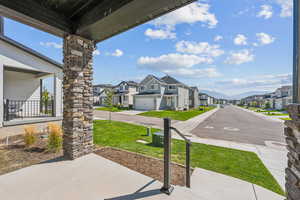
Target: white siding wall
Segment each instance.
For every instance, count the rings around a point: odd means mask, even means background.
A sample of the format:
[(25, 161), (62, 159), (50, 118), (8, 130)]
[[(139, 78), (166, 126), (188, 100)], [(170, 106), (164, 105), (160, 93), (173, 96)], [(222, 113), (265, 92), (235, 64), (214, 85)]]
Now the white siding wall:
[(189, 107), (189, 90), (185, 88), (179, 87), (178, 88), (178, 108), (179, 110), (183, 110), (184, 108), (188, 109)]
[(36, 78), (34, 74), (24, 73), (18, 72), (4, 71), (4, 99), (17, 100), (39, 100), (40, 98), (40, 79)]
[(4, 116), (4, 109), (3, 94), (4, 96), (3, 91), (3, 83), (4, 71), (4, 67), (2, 63), (0, 61), (0, 127), (4, 126), (3, 125), (4, 118), (3, 114)]

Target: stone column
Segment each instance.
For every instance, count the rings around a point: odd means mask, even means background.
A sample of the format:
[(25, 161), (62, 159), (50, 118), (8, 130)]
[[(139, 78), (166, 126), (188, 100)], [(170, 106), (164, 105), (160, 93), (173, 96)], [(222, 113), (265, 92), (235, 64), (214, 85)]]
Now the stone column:
[(299, 200), (300, 198), (300, 104), (292, 104), (287, 107), (287, 109), (289, 113), (292, 120), (284, 122), (287, 127), (286, 127), (284, 131), (285, 133), (288, 152), (288, 166), (286, 169), (286, 188), (287, 200)]
[(64, 39), (64, 68), (63, 91), (64, 98), (63, 123), (64, 139), (63, 143), (64, 155), (66, 159), (75, 159), (81, 156), (91, 153), (93, 150), (93, 105), (92, 84), (93, 70), (92, 65), (93, 53), (95, 45), (93, 41), (74, 35), (67, 35)]

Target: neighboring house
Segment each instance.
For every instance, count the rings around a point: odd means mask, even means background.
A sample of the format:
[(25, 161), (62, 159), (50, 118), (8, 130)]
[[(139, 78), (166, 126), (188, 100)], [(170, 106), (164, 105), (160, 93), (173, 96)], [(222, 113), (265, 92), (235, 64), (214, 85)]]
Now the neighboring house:
[(292, 103), (292, 96), (287, 96), (289, 97), (283, 97), (275, 99), (275, 109), (280, 110), (282, 110), (286, 108), (287, 106), (288, 105)]
[(113, 89), (114, 87), (113, 85), (109, 84), (97, 84), (99, 85), (94, 85), (93, 88), (93, 101), (94, 105), (103, 106), (105, 106), (106, 93), (105, 90), (108, 89)]
[[(24, 124), (25, 123), (47, 121), (61, 118), (63, 109), (62, 98), (62, 79), (63, 81), (62, 65), (19, 43), (3, 35), (3, 31), (0, 30), (0, 127), (4, 125)], [(42, 94), (43, 80), (48, 77), (53, 77), (53, 100), (46, 103), (41, 98)]]
[(114, 90), (113, 104), (116, 105), (120, 105), (120, 106), (132, 108), (134, 103), (134, 99), (133, 101), (134, 95), (138, 93), (139, 84), (137, 82), (131, 81), (123, 81), (115, 87)]
[(185, 110), (189, 109), (189, 87), (170, 76), (166, 76), (162, 78), (159, 78), (152, 75), (148, 75), (139, 85), (139, 93), (134, 96), (134, 108), (138, 110)]
[(199, 104), (202, 106), (207, 106), (212, 105), (216, 103), (217, 103), (215, 98), (208, 95), (204, 93), (199, 93)]
[(198, 108), (200, 104), (199, 101), (199, 91), (197, 87), (190, 87), (189, 92), (189, 107), (192, 108)]

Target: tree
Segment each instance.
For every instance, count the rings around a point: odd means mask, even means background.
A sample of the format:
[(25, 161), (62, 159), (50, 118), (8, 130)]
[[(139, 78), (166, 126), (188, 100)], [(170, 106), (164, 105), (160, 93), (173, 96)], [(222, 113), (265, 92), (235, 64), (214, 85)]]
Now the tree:
[(271, 107), (270, 101), (269, 103), (268, 101), (265, 105), (265, 109), (270, 109)]
[(46, 88), (44, 86), (42, 94), (42, 105), (46, 106), (45, 107), (45, 114), (49, 113), (48, 112), (48, 102), (50, 99), (50, 94)]
[(113, 106), (113, 97), (114, 93), (112, 89), (105, 89), (106, 98), (105, 98), (104, 102), (107, 107), (112, 108)]

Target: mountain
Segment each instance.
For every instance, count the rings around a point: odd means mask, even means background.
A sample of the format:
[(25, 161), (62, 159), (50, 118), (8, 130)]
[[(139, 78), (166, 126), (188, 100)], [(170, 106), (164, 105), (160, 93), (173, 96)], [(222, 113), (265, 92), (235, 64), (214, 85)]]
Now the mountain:
[(227, 95), (219, 92), (207, 90), (200, 90), (201, 93), (204, 93), (210, 96), (220, 99), (229, 99), (231, 98)]
[(247, 92), (231, 96), (230, 98), (232, 99), (239, 100), (246, 97), (254, 95), (261, 95), (269, 93), (268, 91), (250, 91), (248, 92)]
[(200, 90), (201, 93), (204, 93), (216, 98), (221, 99), (238, 100), (239, 100), (246, 97), (254, 95), (260, 95), (270, 93), (267, 91), (251, 91), (235, 95), (230, 96), (219, 92), (207, 90)]

